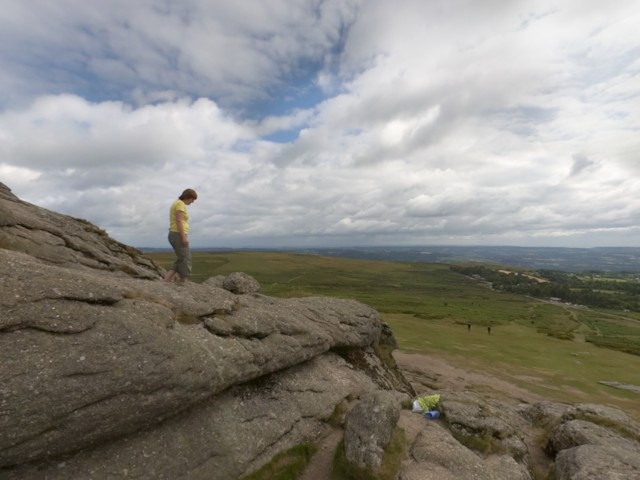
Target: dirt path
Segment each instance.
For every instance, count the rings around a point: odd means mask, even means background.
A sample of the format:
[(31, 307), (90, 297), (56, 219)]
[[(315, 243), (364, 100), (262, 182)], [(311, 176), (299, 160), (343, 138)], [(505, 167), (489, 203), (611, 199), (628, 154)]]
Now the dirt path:
[(396, 350), (393, 354), (394, 358), (406, 377), (412, 384), (418, 394), (425, 390), (434, 390), (459, 391), (466, 390), (492, 390), (497, 397), (508, 398), (522, 402), (533, 402), (545, 400), (544, 398), (530, 391), (486, 373), (463, 369), (452, 365), (440, 358), (428, 355), (407, 353)]
[(299, 480), (322, 480), (329, 479), (331, 475), (333, 460), (336, 449), (342, 438), (343, 434), (343, 430), (335, 427), (321, 442), (317, 451), (312, 458), (305, 471)]

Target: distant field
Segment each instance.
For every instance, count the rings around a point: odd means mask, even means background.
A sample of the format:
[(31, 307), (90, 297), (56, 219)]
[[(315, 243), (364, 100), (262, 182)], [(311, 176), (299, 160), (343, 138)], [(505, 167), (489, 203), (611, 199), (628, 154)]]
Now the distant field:
[[(447, 265), (438, 264), (373, 261), (281, 253), (260, 252), (198, 253), (194, 254), (193, 281), (201, 281), (211, 276), (240, 271), (253, 275), (261, 284), (263, 293), (270, 296), (291, 297), (318, 295), (357, 299), (374, 307), (391, 327), (403, 351), (441, 355), (461, 368), (483, 370), (553, 399), (568, 401), (587, 401), (617, 405), (640, 419), (640, 395), (598, 384), (600, 380), (640, 385), (640, 357), (587, 343), (584, 338), (597, 335), (601, 345), (619, 347), (620, 342), (629, 342), (634, 346), (640, 346), (640, 321), (627, 313), (572, 307), (494, 291), (484, 283), (450, 271)], [(148, 255), (166, 268), (173, 260), (173, 254), (157, 253)]]

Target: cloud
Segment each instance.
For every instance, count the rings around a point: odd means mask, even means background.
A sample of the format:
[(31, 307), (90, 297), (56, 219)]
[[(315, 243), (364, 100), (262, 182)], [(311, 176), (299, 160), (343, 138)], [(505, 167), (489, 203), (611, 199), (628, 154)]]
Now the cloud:
[(594, 162), (588, 159), (585, 155), (581, 154), (577, 154), (573, 156), (573, 164), (570, 171), (569, 176), (573, 176), (578, 175), (584, 170), (589, 168), (593, 166)]
[(0, 15), (0, 41), (13, 47), (0, 65), (20, 69), (24, 76), (38, 77), (43, 66), (49, 72), (35, 83), (20, 84), (9, 78), (2, 83), (9, 84), (14, 95), (67, 93), (69, 88), (88, 98), (100, 100), (123, 96), (130, 101), (134, 91), (150, 92), (170, 90), (211, 98), (229, 108), (241, 108), (248, 102), (267, 97), (270, 93), (287, 87), (288, 81), (304, 70), (305, 63), (321, 64), (355, 14), (358, 2), (351, 1), (296, 2), (289, 0), (278, 0), (262, 3), (187, 0), (178, 4), (145, 0), (133, 3), (122, 0), (111, 0), (92, 5), (76, 0), (65, 0), (56, 3), (40, 2), (36, 5), (10, 0)]
[(78, 0), (32, 4), (10, 0), (0, 13), (0, 42), (11, 47), (0, 52), (0, 180), (28, 201), (95, 222), (123, 242), (164, 247), (168, 205), (186, 187), (196, 188), (200, 199), (190, 207), (194, 246), (261, 246), (454, 243), (603, 245), (637, 243), (640, 130), (639, 33), (640, 9), (631, 2), (566, 1), (474, 2), (467, 0), (441, 1), (281, 0), (265, 3), (190, 1), (178, 3), (110, 0), (91, 6)]

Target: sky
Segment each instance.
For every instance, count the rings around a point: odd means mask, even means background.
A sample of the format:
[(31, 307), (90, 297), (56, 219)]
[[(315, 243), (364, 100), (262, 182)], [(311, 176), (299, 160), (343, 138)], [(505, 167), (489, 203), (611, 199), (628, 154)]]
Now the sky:
[(491, 245), (588, 247), (640, 246), (640, 3), (624, 0), (254, 0), (2, 0), (0, 22), (0, 181), (26, 202), (92, 222), (123, 243), (139, 247), (167, 247), (169, 207), (185, 188), (195, 188), (199, 199), (189, 207), (191, 247), (279, 248), (352, 246)]

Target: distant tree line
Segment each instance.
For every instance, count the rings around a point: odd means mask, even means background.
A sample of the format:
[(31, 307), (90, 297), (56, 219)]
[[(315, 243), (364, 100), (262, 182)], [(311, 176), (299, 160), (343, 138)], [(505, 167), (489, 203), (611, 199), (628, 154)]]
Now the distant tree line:
[(579, 274), (562, 272), (550, 270), (540, 270), (533, 272), (525, 272), (509, 271), (481, 265), (452, 265), (450, 270), (469, 276), (480, 278), (490, 283), (494, 290), (526, 295), (543, 299), (556, 299), (562, 302), (587, 306), (589, 307), (621, 310), (640, 311), (640, 283), (637, 279), (637, 274), (625, 273), (618, 273), (614, 279), (608, 274), (604, 280), (598, 272), (590, 272)]

